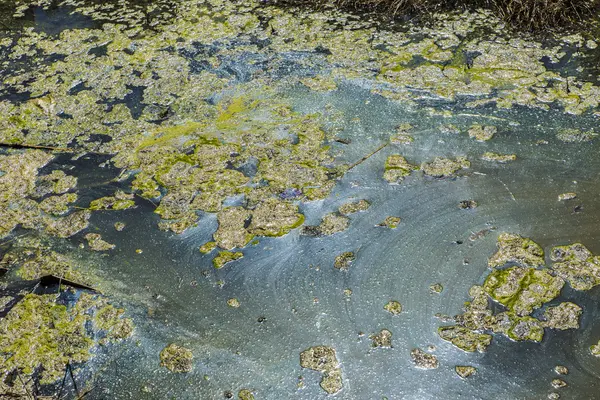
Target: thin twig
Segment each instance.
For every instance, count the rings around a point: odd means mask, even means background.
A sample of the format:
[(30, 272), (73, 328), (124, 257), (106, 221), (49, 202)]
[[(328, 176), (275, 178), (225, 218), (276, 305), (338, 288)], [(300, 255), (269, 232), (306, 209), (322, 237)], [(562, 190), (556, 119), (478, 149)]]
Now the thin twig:
[(358, 161), (351, 165), (347, 170), (348, 171), (349, 171), (367, 160), (368, 159), (380, 151), (387, 146), (388, 146), (389, 143), (385, 143), (381, 145), (375, 150), (369, 154), (365, 156)]

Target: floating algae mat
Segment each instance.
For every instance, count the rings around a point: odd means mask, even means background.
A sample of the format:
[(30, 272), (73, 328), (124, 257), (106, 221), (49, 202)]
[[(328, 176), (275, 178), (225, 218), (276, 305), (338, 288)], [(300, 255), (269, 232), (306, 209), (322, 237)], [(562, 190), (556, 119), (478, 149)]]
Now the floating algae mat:
[(487, 11), (434, 15), (428, 24), (405, 23), (386, 29), (378, 20), (331, 10), (311, 11), (247, 1), (112, 2), (22, 0), (3, 5), (0, 38), (0, 398), (164, 399), (397, 399), (600, 398), (600, 243), (600, 152), (597, 24), (581, 34), (549, 35), (543, 40), (513, 32)]

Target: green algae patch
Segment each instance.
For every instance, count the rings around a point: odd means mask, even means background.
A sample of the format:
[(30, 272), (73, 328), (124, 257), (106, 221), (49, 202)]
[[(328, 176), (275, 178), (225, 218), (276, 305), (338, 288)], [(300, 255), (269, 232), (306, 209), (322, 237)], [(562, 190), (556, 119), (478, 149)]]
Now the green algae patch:
[(392, 300), (390, 301), (383, 306), (384, 310), (385, 310), (393, 315), (399, 315), (402, 311), (402, 305), (398, 301)]
[(230, 250), (236, 247), (240, 248), (246, 246), (247, 243), (251, 241), (254, 235), (248, 232), (246, 228), (247, 221), (249, 220), (252, 215), (250, 211), (242, 207), (230, 207), (224, 209), (217, 214), (217, 218), (219, 225), (217, 230), (213, 235), (214, 240), (220, 248)]
[(378, 333), (369, 335), (369, 340), (370, 338), (372, 342), (370, 346), (378, 348), (389, 348), (393, 347), (392, 344), (392, 332), (387, 329), (383, 329)]
[(476, 368), (472, 366), (455, 366), (455, 371), (458, 376), (463, 379), (465, 379), (473, 375), (477, 372)]
[(506, 163), (511, 161), (515, 161), (518, 157), (514, 154), (502, 154), (491, 152), (485, 152), (480, 158), (485, 161), (501, 163)]
[(545, 264), (543, 249), (536, 243), (530, 239), (516, 234), (506, 233), (500, 233), (497, 244), (498, 250), (488, 261), (489, 267), (499, 267), (509, 263), (514, 263), (526, 267), (532, 267), (541, 266)]
[(429, 286), (430, 292), (433, 293), (440, 294), (443, 290), (444, 289), (443, 285), (439, 283), (436, 283)]
[(122, 191), (117, 191), (114, 196), (108, 196), (97, 199), (90, 202), (89, 210), (122, 210), (129, 209), (135, 207), (134, 195), (126, 193)]
[(473, 124), (468, 131), (469, 137), (481, 142), (488, 141), (492, 139), (497, 132), (497, 128), (494, 126), (484, 126), (477, 124)]
[(203, 254), (207, 254), (211, 252), (217, 247), (217, 243), (213, 241), (210, 241), (206, 243), (199, 247), (199, 251)]
[(455, 176), (456, 172), (462, 169), (470, 168), (470, 162), (464, 157), (458, 157), (453, 160), (452, 159), (437, 157), (433, 161), (424, 163), (421, 165), (421, 169), (425, 175), (438, 178), (451, 177)]
[(47, 197), (39, 203), (40, 209), (46, 213), (55, 216), (60, 216), (66, 214), (70, 209), (69, 204), (74, 203), (78, 198), (77, 194), (73, 193), (67, 193), (67, 194), (51, 196)]
[(160, 353), (160, 365), (168, 369), (172, 372), (179, 373), (186, 373), (192, 371), (193, 367), (193, 355), (191, 350), (175, 344), (168, 344)]
[(300, 80), (301, 83), (310, 89), (314, 91), (321, 92), (328, 92), (333, 91), (338, 89), (337, 84), (331, 78), (327, 78), (323, 76), (319, 76), (312, 78), (305, 78)]
[(345, 215), (353, 214), (354, 213), (366, 211), (371, 205), (367, 200), (363, 199), (355, 202), (349, 202), (344, 204), (340, 206), (338, 210), (340, 214)]
[(38, 279), (47, 275), (53, 275), (74, 282), (85, 284), (89, 284), (91, 279), (85, 274), (78, 270), (77, 263), (71, 257), (58, 253), (40, 245), (36, 245), (29, 247), (16, 247), (10, 250), (3, 258), (1, 264), (9, 267), (18, 266), (17, 275), (26, 280), (31, 280)]
[(578, 129), (570, 128), (562, 129), (556, 135), (557, 139), (563, 142), (568, 143), (576, 143), (589, 142), (593, 140), (598, 134), (592, 131), (584, 132)]
[(89, 233), (85, 235), (85, 237), (91, 250), (98, 251), (106, 251), (114, 249), (116, 246), (103, 240), (101, 235), (96, 233)]
[(217, 254), (212, 262), (215, 269), (219, 269), (223, 267), (228, 263), (239, 259), (243, 257), (243, 252), (238, 252), (222, 251)]
[(478, 333), (461, 326), (450, 326), (446, 327), (440, 327), (438, 330), (438, 334), (442, 339), (450, 342), (457, 347), (467, 352), (476, 352), (474, 351), (483, 352), (491, 344), (492, 336), (484, 333)]
[(356, 256), (354, 252), (345, 252), (335, 257), (334, 263), (334, 268), (339, 270), (342, 271), (348, 271), (351, 265), (355, 260)]
[(409, 176), (412, 171), (416, 169), (416, 167), (408, 163), (408, 161), (402, 156), (398, 154), (394, 154), (389, 156), (386, 160), (384, 168), (384, 173), (383, 178), (390, 183), (399, 183), (404, 180), (405, 177)]
[(316, 226), (305, 226), (302, 231), (302, 234), (309, 236), (327, 236), (335, 234), (346, 230), (349, 226), (349, 218), (344, 215), (337, 213), (329, 213), (323, 217), (321, 223)]
[[(58, 296), (28, 294), (10, 310), (6, 317), (0, 321), (0, 373), (4, 375), (16, 370), (27, 377), (39, 371), (41, 384), (52, 383), (63, 377), (67, 364), (84, 362), (92, 357), (91, 350), (96, 345), (95, 337), (86, 327), (88, 322), (95, 319), (107, 306), (106, 300), (88, 294), (82, 293), (76, 305), (69, 308), (56, 302)], [(130, 320), (122, 319), (121, 314), (111, 317), (112, 324), (94, 324), (95, 331), (103, 331), (106, 337), (118, 336), (124, 337), (120, 324), (131, 326)]]
[(320, 385), (323, 390), (329, 394), (334, 394), (340, 391), (343, 387), (341, 367), (337, 359), (336, 351), (332, 347), (324, 346), (315, 346), (310, 348), (309, 348), (300, 353), (300, 365), (302, 368), (306, 368), (321, 372), (322, 374)]
[(600, 256), (594, 256), (582, 243), (574, 243), (566, 246), (557, 246), (552, 248), (550, 257), (553, 262), (551, 267), (557, 275), (569, 282), (570, 286), (576, 290), (589, 290), (600, 283)]
[(544, 327), (540, 321), (530, 316), (518, 316), (510, 312), (505, 312), (497, 315), (495, 324), (492, 328), (494, 332), (503, 334), (512, 340), (517, 341), (526, 341), (541, 342), (544, 335)]
[(559, 277), (554, 277), (544, 270), (537, 270), (532, 268), (514, 267), (500, 270), (495, 270), (487, 277), (483, 287), (486, 293), (494, 300), (514, 311), (517, 315), (522, 316), (530, 314), (533, 310), (540, 307), (545, 303), (557, 297), (564, 285), (564, 280)]
[(298, 212), (298, 206), (291, 203), (274, 199), (267, 199), (256, 207), (252, 212), (252, 218), (248, 230), (251, 234), (259, 236), (266, 236), (275, 237), (282, 236), (288, 233), (292, 230), (302, 225), (304, 221), (304, 216)]
[(579, 319), (582, 313), (582, 308), (576, 304), (569, 302), (563, 302), (556, 306), (548, 307), (545, 311), (543, 317), (544, 321), (543, 322), (544, 327), (561, 330), (572, 329), (579, 329)]
[(241, 389), (238, 393), (238, 399), (241, 400), (254, 400), (255, 398), (251, 390), (247, 389)]

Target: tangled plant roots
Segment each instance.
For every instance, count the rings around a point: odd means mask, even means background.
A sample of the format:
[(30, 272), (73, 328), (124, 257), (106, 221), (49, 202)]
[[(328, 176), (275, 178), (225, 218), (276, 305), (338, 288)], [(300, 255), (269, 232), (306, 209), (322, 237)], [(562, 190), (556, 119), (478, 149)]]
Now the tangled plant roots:
[(274, 0), (277, 2), (297, 5), (330, 6), (352, 9), (376, 11), (394, 17), (402, 15), (415, 16), (421, 16), (438, 11), (458, 11), (466, 9), (485, 8), (492, 10), (496, 15), (509, 23), (522, 29), (536, 30), (565, 27), (592, 17), (600, 8), (600, 0), (452, 0), (446, 1), (440, 0), (290, 0)]

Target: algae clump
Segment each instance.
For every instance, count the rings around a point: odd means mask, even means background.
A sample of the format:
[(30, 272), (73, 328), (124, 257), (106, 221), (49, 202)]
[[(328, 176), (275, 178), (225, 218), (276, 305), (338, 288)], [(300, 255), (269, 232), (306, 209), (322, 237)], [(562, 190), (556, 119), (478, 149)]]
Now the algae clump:
[(469, 136), (474, 139), (481, 142), (491, 140), (497, 132), (497, 128), (494, 126), (483, 126), (478, 124), (474, 124), (468, 131)]
[(384, 309), (393, 315), (397, 315), (401, 313), (402, 311), (402, 305), (398, 301), (392, 300), (390, 301), (384, 305)]
[(464, 157), (458, 157), (453, 160), (452, 159), (437, 157), (433, 161), (424, 163), (421, 165), (421, 169), (425, 175), (440, 178), (447, 177), (451, 177), (455, 175), (455, 173), (462, 169), (470, 168), (470, 162)]
[(214, 268), (219, 269), (223, 267), (228, 263), (239, 259), (243, 257), (243, 252), (238, 252), (222, 251), (217, 254), (213, 260), (213, 264)]
[(322, 378), (320, 384), (321, 388), (329, 394), (333, 394), (339, 392), (342, 388), (343, 385), (341, 368), (337, 359), (336, 352), (332, 347), (324, 346), (315, 346), (310, 348), (309, 348), (300, 353), (300, 365), (302, 368), (306, 368), (321, 372), (322, 374)]
[(398, 154), (393, 154), (386, 159), (383, 178), (390, 183), (399, 183), (404, 180), (404, 178), (410, 174), (416, 167), (408, 163), (408, 161), (402, 156)]
[(491, 267), (499, 267), (511, 262), (526, 267), (532, 267), (541, 266), (545, 264), (543, 249), (536, 243), (530, 239), (516, 234), (506, 233), (501, 233), (498, 238), (497, 246), (498, 248), (497, 252), (489, 259), (488, 264)]
[(450, 342), (457, 347), (468, 352), (476, 352), (474, 351), (483, 352), (491, 344), (492, 336), (488, 334), (474, 332), (464, 327), (458, 326), (449, 326), (447, 327), (440, 327), (438, 330), (438, 334), (442, 339)]
[(193, 367), (193, 355), (191, 350), (172, 343), (165, 347), (160, 353), (160, 365), (167, 368), (172, 372), (179, 373), (183, 373), (190, 372)]
[(582, 243), (572, 243), (574, 244), (563, 246), (556, 246), (551, 250), (552, 270), (559, 276), (568, 281), (571, 287), (576, 290), (589, 290), (600, 283), (600, 256), (594, 256)]

